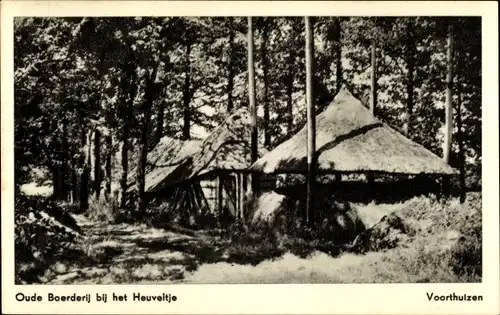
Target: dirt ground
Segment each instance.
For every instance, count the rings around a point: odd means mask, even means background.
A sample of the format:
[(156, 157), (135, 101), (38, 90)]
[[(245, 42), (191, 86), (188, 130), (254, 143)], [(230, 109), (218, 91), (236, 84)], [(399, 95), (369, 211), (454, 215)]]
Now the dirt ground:
[(194, 270), (201, 264), (225, 260), (220, 246), (216, 245), (219, 240), (215, 237), (199, 235), (194, 236), (147, 227), (143, 224), (134, 225), (128, 224), (113, 224), (101, 222), (93, 222), (82, 216), (76, 216), (78, 224), (83, 230), (85, 238), (82, 242), (84, 249), (92, 260), (69, 264), (61, 263), (56, 263), (44, 277), (45, 283), (50, 284), (114, 284), (118, 283), (159, 282), (157, 281), (176, 282), (181, 281), (187, 273)]

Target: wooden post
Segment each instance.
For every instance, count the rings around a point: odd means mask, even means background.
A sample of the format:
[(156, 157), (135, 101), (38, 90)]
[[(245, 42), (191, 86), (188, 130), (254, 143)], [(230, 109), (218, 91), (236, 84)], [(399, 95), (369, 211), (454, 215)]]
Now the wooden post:
[(235, 191), (235, 216), (237, 221), (239, 221), (240, 216), (239, 211), (240, 213), (240, 202), (239, 204), (240, 199), (239, 196), (240, 192), (240, 188), (239, 177), (237, 173), (235, 175), (234, 173), (235, 183), (234, 187)]
[(367, 180), (368, 192), (367, 196), (366, 197), (367, 201), (370, 201), (374, 199), (374, 174), (370, 172), (369, 171), (366, 175)]
[(217, 178), (217, 185), (216, 190), (217, 188), (216, 194), (217, 194), (216, 198), (216, 202), (218, 215), (222, 215), (223, 209), (223, 202), (222, 198), (223, 198), (222, 194), (223, 190), (221, 174)]
[(377, 79), (376, 66), (377, 68), (376, 61), (376, 47), (375, 40), (372, 41), (371, 52), (371, 90), (370, 109), (371, 113), (375, 116), (376, 116), (377, 96)]
[(337, 183), (341, 182), (342, 178), (342, 173), (338, 172), (335, 172), (334, 177), (335, 175), (335, 180)]
[(314, 218), (315, 205), (314, 202), (315, 160), (315, 142), (316, 138), (315, 131), (315, 108), (313, 102), (313, 85), (312, 87), (314, 56), (313, 27), (311, 23), (310, 17), (305, 17), (305, 36), (306, 78), (306, 90), (307, 112), (307, 173), (307, 185), (306, 208), (306, 223), (311, 223)]
[(239, 181), (239, 189), (240, 193), (239, 195), (240, 201), (239, 199), (240, 207), (240, 219), (243, 224), (244, 222), (244, 214), (245, 210), (244, 195), (245, 197), (244, 188), (244, 184), (243, 175), (242, 173), (238, 173)]
[(448, 30), (448, 39), (447, 62), (446, 92), (445, 119), (445, 125), (443, 153), (443, 160), (447, 163), (449, 163), (451, 149), (452, 133), (453, 124), (452, 109), (452, 101), (453, 67), (453, 27), (450, 23)]
[(447, 199), (450, 195), (451, 191), (451, 179), (449, 175), (443, 175), (442, 178), (442, 183), (443, 197), (444, 195)]

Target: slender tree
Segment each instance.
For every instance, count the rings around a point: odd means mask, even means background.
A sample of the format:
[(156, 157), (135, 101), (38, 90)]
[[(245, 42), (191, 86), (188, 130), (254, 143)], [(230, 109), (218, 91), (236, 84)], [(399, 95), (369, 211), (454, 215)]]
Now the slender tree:
[[(457, 133), (459, 172), (459, 178), (460, 192), (459, 199), (461, 203), (465, 202), (466, 187), (465, 176), (465, 164), (464, 139), (463, 121), (462, 117), (463, 87), (464, 79), (465, 75), (464, 70), (462, 63), (457, 63), (457, 76), (455, 93), (457, 94), (457, 107), (456, 111)], [(462, 60), (465, 58), (462, 45), (458, 45), (457, 49), (456, 54), (458, 60)]]
[(407, 74), (406, 90), (407, 98), (407, 102), (406, 106), (407, 110), (406, 120), (403, 127), (403, 130), (406, 136), (409, 136), (412, 131), (411, 125), (413, 118), (414, 94), (414, 85), (415, 53), (414, 22), (412, 18), (409, 18), (407, 22), (406, 29), (406, 42), (407, 50), (406, 54)]
[(161, 99), (158, 103), (158, 110), (156, 118), (156, 129), (155, 138), (153, 144), (154, 145), (155, 145), (160, 141), (164, 134), (164, 119), (165, 105), (165, 101)]
[(340, 17), (335, 20), (335, 33), (334, 33), (336, 49), (335, 55), (336, 59), (335, 58), (336, 74), (336, 92), (340, 91), (340, 89), (343, 83), (342, 76), (343, 76), (342, 71), (342, 43), (341, 41), (342, 29)]
[(450, 157), (452, 137), (453, 126), (452, 107), (452, 96), (453, 74), (453, 62), (454, 46), (453, 35), (453, 26), (451, 23), (448, 28), (447, 60), (446, 92), (445, 111), (444, 143), (443, 152), (443, 159), (446, 163), (450, 163)]
[(466, 183), (465, 182), (465, 157), (463, 141), (463, 125), (462, 120), (461, 107), (462, 99), (460, 91), (457, 91), (458, 96), (457, 105), (457, 135), (459, 162), (459, 171), (460, 195), (459, 199), (461, 203), (465, 202)]
[(234, 104), (233, 103), (234, 75), (235, 77), (235, 42), (234, 44), (235, 38), (235, 32), (232, 25), (229, 23), (229, 48), (228, 77), (227, 92), (228, 97), (227, 112), (230, 113), (233, 109)]
[[(253, 24), (252, 17), (248, 17), (248, 31), (247, 35), (248, 45), (248, 84), (249, 106), (251, 121), (251, 159), (252, 163), (256, 161), (258, 157), (257, 128), (257, 113), (255, 97), (255, 84), (254, 61), (254, 47), (253, 28)], [(256, 186), (257, 182), (256, 180), (252, 180), (252, 189), (255, 194), (257, 188)]]
[(106, 198), (109, 198), (111, 195), (112, 172), (112, 160), (113, 154), (112, 141), (112, 137), (109, 133), (106, 137), (107, 146), (106, 165)]
[(377, 61), (376, 50), (377, 50), (376, 46), (375, 39), (372, 40), (371, 51), (371, 88), (370, 109), (371, 113), (375, 116), (376, 115), (377, 99), (377, 72), (376, 74), (377, 66)]
[(100, 197), (101, 181), (101, 134), (100, 130), (96, 127), (94, 134), (94, 189), (96, 196), (97, 200)]
[(138, 196), (135, 209), (137, 215), (142, 215), (146, 205), (145, 194), (145, 176), (147, 157), (148, 150), (149, 126), (151, 118), (151, 113), (154, 101), (158, 92), (159, 87), (156, 82), (156, 78), (158, 67), (154, 67), (152, 74), (146, 73), (146, 86), (145, 94), (142, 106), (143, 112), (143, 119), (141, 135), (139, 145), (139, 163), (137, 167), (137, 175), (136, 182), (138, 190)]
[[(295, 76), (295, 63), (296, 53), (295, 48), (291, 47), (288, 50), (288, 57), (286, 60), (286, 73), (285, 77), (286, 93), (286, 104), (287, 112), (286, 121), (287, 129), (288, 133), (292, 133), (294, 128), (293, 105), (294, 80)], [(291, 38), (294, 39), (298, 34), (296, 23), (292, 20)]]
[(268, 72), (267, 47), (269, 42), (269, 27), (268, 23), (267, 18), (264, 17), (262, 23), (263, 23), (262, 28), (261, 58), (262, 62), (264, 92), (263, 98), (264, 118), (263, 122), (264, 140), (264, 146), (269, 147), (271, 143), (271, 137), (269, 129), (270, 110), (269, 105), (269, 95)]
[[(81, 157), (82, 173), (80, 179), (80, 187), (79, 191), (80, 199), (79, 197), (80, 206), (80, 210), (84, 211), (88, 209), (88, 202), (90, 190), (89, 188), (90, 174), (90, 148), (91, 146), (89, 133), (88, 129), (84, 127), (81, 131), (80, 138), (81, 136), (82, 150), (82, 159)], [(85, 151), (85, 145), (88, 148)]]
[(129, 63), (126, 67), (124, 82), (127, 89), (127, 96), (128, 100), (125, 106), (125, 113), (122, 128), (122, 139), (121, 162), (121, 180), (120, 178), (121, 193), (120, 208), (126, 208), (127, 197), (128, 167), (129, 164), (128, 157), (130, 130), (132, 128), (133, 106), (137, 88), (136, 83), (135, 65)]
[(186, 140), (190, 139), (191, 111), (190, 104), (192, 95), (191, 94), (191, 72), (190, 67), (191, 69), (190, 63), (191, 47), (191, 43), (187, 38), (185, 41), (186, 51), (184, 69), (185, 76), (184, 76), (183, 99), (183, 138)]
[(78, 166), (76, 157), (77, 153), (77, 145), (74, 141), (71, 145), (69, 164), (70, 176), (71, 189), (70, 196), (70, 202), (75, 204), (77, 199), (78, 201), (78, 185), (77, 168)]
[[(52, 167), (53, 194), (54, 198), (58, 199), (58, 201), (61, 197), (61, 168), (60, 153), (58, 157), (56, 154), (56, 158), (53, 158), (51, 163)], [(58, 134), (54, 133), (51, 140), (52, 142), (52, 146), (57, 147), (58, 145)], [(60, 147), (59, 150), (60, 151)]]
[(313, 77), (314, 51), (313, 32), (314, 32), (310, 17), (305, 17), (305, 39), (306, 73), (306, 91), (307, 113), (307, 175), (307, 190), (306, 213), (306, 222), (311, 224), (314, 219), (315, 206), (314, 198), (315, 166), (316, 168), (315, 161), (316, 129), (315, 118), (315, 107), (313, 103)]

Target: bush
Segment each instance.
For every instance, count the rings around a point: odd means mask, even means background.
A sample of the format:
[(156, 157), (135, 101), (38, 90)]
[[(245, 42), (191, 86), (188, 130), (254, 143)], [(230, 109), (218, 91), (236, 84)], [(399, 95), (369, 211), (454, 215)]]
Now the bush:
[(426, 231), (420, 231), (419, 236), (428, 243), (435, 243), (434, 247), (438, 247), (446, 241), (446, 233), (453, 232), (457, 234), (458, 239), (452, 243), (451, 248), (439, 252), (442, 262), (446, 262), (447, 266), (459, 277), (465, 281), (470, 282), (474, 282), (481, 278), (482, 274), (482, 218), (481, 193), (469, 193), (464, 203), (460, 204), (456, 198), (439, 201), (426, 198), (415, 198), (406, 204), (400, 213), (407, 219), (420, 221), (427, 220), (433, 223)]
[(118, 200), (114, 198), (107, 198), (102, 194), (98, 199), (95, 195), (91, 195), (89, 202), (89, 207), (87, 211), (87, 216), (91, 219), (98, 221), (110, 222), (114, 222), (118, 220), (119, 216), (122, 215), (119, 210), (118, 204)]
[(52, 262), (66, 257), (68, 252), (78, 240), (80, 230), (74, 219), (70, 215), (67, 210), (59, 204), (52, 200), (41, 197), (29, 197), (20, 194), (16, 196), (15, 211), (15, 251), (16, 283), (32, 283), (38, 281), (38, 277)]

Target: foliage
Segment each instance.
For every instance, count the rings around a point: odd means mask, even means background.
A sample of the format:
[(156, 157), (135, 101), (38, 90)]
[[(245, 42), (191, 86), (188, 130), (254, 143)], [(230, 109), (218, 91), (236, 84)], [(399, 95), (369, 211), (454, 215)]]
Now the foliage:
[[(63, 18), (16, 18), (14, 22), (15, 154), (16, 188), (30, 180), (29, 171), (37, 167), (51, 171), (55, 200), (73, 200), (92, 192), (93, 174), (106, 174), (114, 184), (120, 180), (115, 172), (108, 175), (104, 165), (95, 165), (96, 150), (92, 146), (92, 131), (98, 129), (112, 142), (100, 141), (100, 161), (110, 160), (113, 169), (122, 171), (122, 190), (126, 187), (128, 174), (132, 173), (140, 191), (144, 184), (145, 158), (148, 150), (163, 136), (178, 138), (203, 138), (224, 120), (229, 112), (247, 106), (246, 19), (241, 17), (158, 17), (152, 18), (69, 17)], [(367, 105), (369, 100), (370, 44), (377, 43), (378, 103), (377, 117), (404, 133), (408, 136), (440, 156), (442, 152), (446, 67), (446, 31), (449, 25), (455, 25), (455, 40), (453, 100), (454, 120), (451, 166), (459, 167), (462, 163), (460, 152), (464, 154), (467, 187), (478, 189), (481, 184), (481, 19), (472, 17), (451, 18), (431, 17), (323, 17), (314, 19), (315, 58), (314, 87), (317, 110), (321, 111), (337, 91), (340, 81)], [(297, 131), (305, 122), (304, 22), (298, 17), (255, 18), (256, 84), (259, 136), (268, 135), (269, 149), (274, 148)], [(37, 265), (47, 264), (75, 241), (68, 233), (58, 233), (57, 218), (67, 217), (63, 208), (53, 200), (42, 201), (19, 196), (16, 202), (16, 256), (16, 261)], [(408, 206), (407, 215), (420, 220), (420, 216), (438, 222), (433, 226), (437, 231), (453, 225), (465, 238), (451, 250), (449, 263), (469, 275), (479, 272), (481, 233), (477, 214), (465, 218), (458, 205), (425, 201)], [(287, 222), (289, 228), (300, 226), (292, 233), (276, 233), (270, 229), (254, 232), (269, 240), (261, 242), (264, 250), (246, 248), (242, 241), (240, 249), (261, 257), (267, 251), (277, 254), (285, 250), (295, 250), (301, 257), (320, 247), (329, 252), (338, 253), (337, 245), (323, 238), (323, 243), (306, 239), (299, 234), (312, 235), (321, 240), (321, 231), (307, 231), (300, 222)], [(176, 214), (146, 209), (140, 213), (119, 208), (108, 192), (104, 199), (94, 196), (90, 203), (90, 214), (101, 219), (148, 218), (155, 222), (176, 222)], [(202, 214), (205, 226), (212, 227), (218, 219), (207, 213)], [(413, 258), (431, 264), (439, 262), (415, 252)], [(411, 261), (407, 268), (416, 268), (420, 262)], [(134, 191), (135, 198), (144, 199), (144, 194)], [(465, 207), (475, 207), (472, 200)], [(44, 213), (57, 220), (47, 219)]]
[[(85, 130), (98, 126), (106, 128), (114, 139), (114, 153), (125, 135), (137, 143), (143, 129), (147, 128), (148, 149), (163, 135), (175, 137), (202, 137), (220, 123), (229, 110), (246, 106), (246, 18), (15, 18), (15, 42), (16, 170), (22, 183), (26, 167), (45, 166), (54, 169), (70, 163), (76, 169), (81, 168), (86, 145)], [(473, 18), (448, 19), (427, 17), (381, 18), (355, 17), (338, 18), (315, 18), (315, 92), (318, 110), (336, 93), (337, 81), (341, 78), (367, 105), (369, 86), (369, 47), (372, 41), (378, 42), (378, 112), (382, 120), (402, 130), (407, 117), (412, 116), (408, 136), (440, 155), (444, 117), (446, 26), (453, 23), (456, 30), (454, 105), (455, 119), (462, 117), (461, 135), (467, 168), (475, 171), (466, 175), (476, 183), (475, 174), (481, 167), (481, 67), (480, 20)], [(305, 92), (303, 20), (299, 18), (256, 18), (255, 27), (258, 120), (261, 137), (266, 131), (270, 136), (270, 148), (275, 147), (303, 125), (305, 116)], [(454, 125), (452, 166), (459, 166), (459, 126)], [(412, 64), (413, 105), (408, 109), (408, 69), (410, 60)], [(263, 122), (264, 82), (268, 88), (269, 122)], [(336, 57), (340, 48), (342, 56), (342, 76), (337, 78)], [(147, 75), (156, 74), (154, 89), (146, 87)], [(263, 55), (266, 59), (267, 75), (263, 83)], [(266, 47), (262, 47), (264, 32), (267, 36)], [(191, 54), (185, 55), (188, 43)], [(149, 106), (145, 100), (150, 93)], [(125, 124), (130, 131), (125, 134)]]
[(51, 200), (46, 200), (41, 197), (27, 197), (19, 194), (16, 198), (15, 223), (15, 253), (16, 283), (21, 282), (30, 283), (38, 281), (38, 276), (49, 266), (55, 261), (66, 259), (73, 249), (79, 238), (80, 229), (74, 220), (69, 214), (65, 208)]
[(116, 198), (107, 198), (103, 196), (99, 198), (92, 196), (89, 201), (89, 207), (86, 212), (86, 216), (91, 219), (94, 220), (108, 222), (112, 222), (119, 221), (120, 214), (118, 204)]
[[(325, 273), (325, 277), (313, 280), (313, 282), (350, 283), (385, 283), (448, 282), (481, 282), (482, 272), (481, 195), (477, 193), (469, 193), (464, 204), (460, 204), (456, 198), (440, 201), (427, 197), (414, 198), (402, 204), (395, 205), (389, 217), (400, 219), (395, 226), (405, 225), (401, 230), (397, 244), (390, 244), (391, 237), (383, 237), (384, 244), (361, 255), (350, 253), (351, 249), (336, 245), (327, 239), (321, 239), (321, 233), (304, 230), (302, 235), (299, 230), (294, 234), (282, 234), (273, 229), (262, 227), (253, 231), (232, 230), (230, 252), (235, 262), (242, 264), (250, 263), (255, 266), (256, 277), (254, 281), (263, 276), (258, 270), (260, 262), (265, 259), (274, 259), (273, 264), (280, 265), (279, 257), (290, 253), (303, 259), (305, 264), (322, 265), (316, 259), (319, 251), (336, 258), (329, 261), (328, 270), (334, 266), (335, 274), (330, 274), (327, 270), (317, 271)], [(268, 276), (272, 278), (264, 281), (267, 283), (279, 283), (274, 274)], [(300, 281), (296, 275), (290, 277), (287, 282)], [(448, 239), (457, 231), (458, 239)], [(230, 281), (238, 281), (236, 276)], [(379, 210), (371, 206), (373, 211)], [(386, 222), (385, 217), (380, 222)]]

